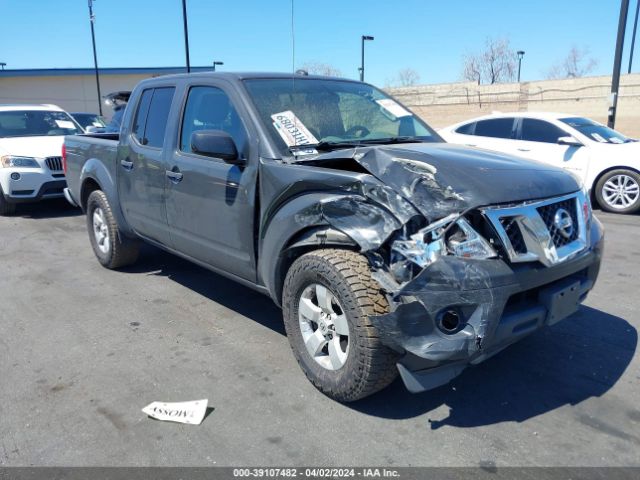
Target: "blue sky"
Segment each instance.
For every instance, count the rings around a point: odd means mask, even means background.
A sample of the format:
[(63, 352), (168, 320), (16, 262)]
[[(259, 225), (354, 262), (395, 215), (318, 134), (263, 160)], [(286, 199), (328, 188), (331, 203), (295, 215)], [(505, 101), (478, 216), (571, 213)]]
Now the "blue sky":
[[(418, 71), (424, 84), (460, 80), (463, 55), (479, 49), (487, 36), (510, 38), (513, 48), (525, 50), (522, 80), (540, 79), (553, 63), (564, 56), (573, 45), (589, 48), (593, 57), (599, 62), (594, 74), (611, 74), (620, 2), (616, 0), (450, 0), (446, 1), (428, 0), (294, 0), (295, 48), (296, 66), (311, 62), (328, 63), (341, 70), (344, 76), (356, 77), (360, 59), (360, 34), (375, 35), (375, 41), (367, 43), (367, 81), (383, 85), (402, 68), (411, 67)], [(210, 65), (213, 59), (225, 61), (224, 70), (251, 71), (290, 71), (292, 63), (291, 34), (291, 0), (187, 0), (192, 65)], [(2, 24), (0, 59), (10, 68), (88, 67), (93, 65), (88, 17), (87, 0), (0, 0), (0, 20)], [(175, 66), (184, 64), (181, 0), (94, 0), (99, 61), (101, 67)], [(632, 0), (623, 67), (626, 72), (635, 4)], [(640, 71), (640, 40), (636, 41), (635, 73)]]

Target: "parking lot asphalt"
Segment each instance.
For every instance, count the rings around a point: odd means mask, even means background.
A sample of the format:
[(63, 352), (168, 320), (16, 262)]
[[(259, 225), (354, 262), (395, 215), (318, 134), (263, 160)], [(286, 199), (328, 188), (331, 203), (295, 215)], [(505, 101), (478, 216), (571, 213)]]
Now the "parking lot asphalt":
[[(82, 215), (61, 201), (21, 206), (16, 216), (0, 219), (0, 465), (279, 466), (499, 466), (640, 466), (640, 357), (638, 353), (640, 254), (640, 217), (596, 213), (606, 227), (606, 251), (600, 279), (583, 308), (571, 318), (535, 334), (480, 365), (468, 369), (451, 384), (419, 395), (408, 394), (399, 380), (379, 394), (349, 406), (334, 402), (314, 389), (296, 364), (285, 336), (280, 312), (267, 297), (152, 247), (145, 248), (138, 264), (123, 271), (107, 271), (94, 260)], [(153, 401), (182, 401), (208, 398), (211, 411), (199, 427), (151, 420), (140, 410)]]

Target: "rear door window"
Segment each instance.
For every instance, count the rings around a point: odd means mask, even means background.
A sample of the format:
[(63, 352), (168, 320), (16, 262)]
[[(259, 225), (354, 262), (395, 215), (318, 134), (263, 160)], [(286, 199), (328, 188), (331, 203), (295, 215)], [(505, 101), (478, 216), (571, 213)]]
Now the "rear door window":
[(149, 107), (153, 93), (153, 89), (148, 89), (143, 91), (136, 112), (134, 123), (132, 129), (132, 133), (133, 135), (139, 143), (143, 143), (144, 134), (144, 130), (148, 113)]
[(556, 126), (546, 121), (537, 119), (523, 118), (522, 123), (521, 140), (528, 141), (550, 143), (556, 143), (560, 137), (569, 135)]
[(456, 129), (455, 132), (459, 134), (472, 135), (474, 134), (474, 128), (476, 124), (477, 123), (473, 122), (461, 126)]
[(161, 148), (163, 145), (166, 127), (171, 106), (175, 89), (174, 87), (154, 88), (153, 96), (149, 107), (145, 129), (144, 140), (143, 144), (152, 147)]
[(514, 118), (496, 118), (494, 119), (490, 119), (478, 121), (475, 126), (475, 135), (478, 136), (497, 138), (511, 139), (513, 136), (513, 130)]

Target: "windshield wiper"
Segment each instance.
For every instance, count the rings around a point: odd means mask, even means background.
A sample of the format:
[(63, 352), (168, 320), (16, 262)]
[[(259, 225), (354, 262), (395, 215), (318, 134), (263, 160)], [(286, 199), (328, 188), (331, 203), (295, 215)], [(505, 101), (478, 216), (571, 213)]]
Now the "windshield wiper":
[(427, 141), (419, 137), (405, 136), (396, 136), (396, 137), (369, 139), (363, 139), (355, 141), (342, 141), (338, 142), (334, 141), (323, 141), (313, 144), (295, 145), (290, 147), (290, 149), (300, 150), (309, 149), (315, 149), (321, 151), (328, 151), (346, 148), (355, 148), (360, 146), (375, 145), (381, 145), (405, 143), (419, 143)]

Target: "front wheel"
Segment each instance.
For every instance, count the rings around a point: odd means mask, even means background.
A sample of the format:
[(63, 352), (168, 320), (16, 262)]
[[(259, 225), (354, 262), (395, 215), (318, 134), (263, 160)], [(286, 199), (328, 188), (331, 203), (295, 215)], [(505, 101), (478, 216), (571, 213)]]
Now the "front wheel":
[(601, 177), (597, 183), (595, 192), (598, 203), (603, 210), (616, 213), (629, 214), (637, 212), (640, 208), (640, 175), (634, 171), (625, 169), (617, 169), (606, 173)]
[(87, 202), (87, 226), (92, 247), (97, 258), (104, 267), (111, 269), (123, 267), (134, 263), (137, 259), (139, 251), (139, 242), (125, 237), (120, 231), (113, 215), (112, 210), (105, 193), (100, 190), (95, 190), (90, 195)]
[(0, 186), (0, 216), (5, 216), (14, 215), (16, 208), (16, 204), (8, 202), (5, 198), (2, 188)]
[(352, 251), (331, 249), (310, 252), (297, 259), (288, 271), (285, 281), (283, 295), (283, 312), (286, 331), (295, 357), (309, 380), (323, 393), (339, 401), (345, 402), (354, 401), (367, 396), (389, 385), (397, 375), (396, 363), (397, 355), (381, 343), (378, 332), (371, 322), (369, 317), (388, 313), (389, 306), (377, 283), (371, 276), (370, 268), (366, 258)]

